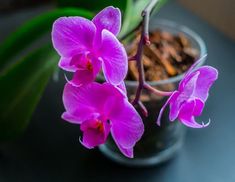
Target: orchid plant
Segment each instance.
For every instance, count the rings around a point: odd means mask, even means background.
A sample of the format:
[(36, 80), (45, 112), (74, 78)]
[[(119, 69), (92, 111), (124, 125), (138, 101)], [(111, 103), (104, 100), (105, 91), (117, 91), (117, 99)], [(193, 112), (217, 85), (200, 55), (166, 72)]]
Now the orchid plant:
[[(60, 56), (59, 67), (68, 72), (73, 72), (73, 76), (71, 80), (67, 80), (63, 94), (63, 100), (65, 111), (62, 115), (63, 119), (74, 124), (79, 124), (83, 135), (80, 140), (81, 144), (90, 149), (105, 143), (107, 138), (110, 133), (119, 149), (126, 157), (133, 158), (133, 149), (135, 145), (141, 138), (144, 132), (144, 126), (141, 118), (134, 106), (139, 105), (143, 111), (147, 116), (147, 111), (140, 99), (141, 91), (145, 89), (152, 93), (163, 96), (169, 97), (159, 114), (156, 123), (160, 126), (162, 113), (168, 104), (170, 107), (169, 120), (174, 121), (177, 119), (186, 126), (194, 128), (200, 128), (208, 126), (209, 122), (200, 124), (195, 121), (195, 117), (201, 115), (205, 103), (208, 97), (209, 90), (219, 74), (215, 68), (208, 66), (203, 66), (195, 70), (196, 65), (205, 57), (198, 60), (187, 72), (179, 84), (178, 90), (170, 92), (161, 91), (148, 85), (145, 80), (142, 59), (143, 46), (150, 44), (148, 33), (149, 19), (152, 10), (158, 2), (157, 0), (151, 0), (142, 13), (142, 32), (136, 55), (134, 57), (128, 58), (124, 47), (117, 37), (121, 29), (121, 13), (119, 9), (111, 6), (107, 7), (101, 11), (91, 20), (76, 16), (72, 17), (61, 17), (54, 22), (52, 30), (52, 39), (53, 45)], [(128, 61), (137, 61), (139, 76), (139, 83), (134, 100), (128, 101), (124, 80), (128, 69)], [(106, 81), (103, 83), (94, 82), (101, 68)]]

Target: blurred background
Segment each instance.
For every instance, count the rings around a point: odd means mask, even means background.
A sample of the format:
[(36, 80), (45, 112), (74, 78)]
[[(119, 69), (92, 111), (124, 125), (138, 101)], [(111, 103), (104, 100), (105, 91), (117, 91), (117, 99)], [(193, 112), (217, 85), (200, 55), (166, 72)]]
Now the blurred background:
[[(235, 7), (235, 1), (233, 0), (222, 0), (224, 1), (216, 0), (197, 1), (191, 0), (178, 0), (180, 4), (181, 4), (185, 7), (204, 19), (224, 33), (229, 36), (235, 39), (235, 22), (234, 24), (235, 15), (234, 11)], [(22, 10), (26, 10), (31, 8), (50, 4), (51, 5), (59, 4), (62, 6), (67, 5), (65, 6), (75, 5), (73, 0), (64, 1), (62, 0), (43, 0), (39, 1), (35, 0), (1, 0), (0, 5), (0, 9), (1, 13), (3, 13)], [(75, 3), (75, 4), (79, 5), (79, 3)]]

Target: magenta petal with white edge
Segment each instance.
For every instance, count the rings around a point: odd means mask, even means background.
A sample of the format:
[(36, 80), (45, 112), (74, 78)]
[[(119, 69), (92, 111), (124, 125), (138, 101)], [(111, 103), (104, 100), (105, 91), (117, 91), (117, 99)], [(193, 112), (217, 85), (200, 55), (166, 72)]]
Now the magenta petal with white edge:
[(180, 91), (182, 96), (181, 96), (184, 100), (188, 98), (192, 95), (193, 95), (196, 88), (196, 86), (197, 80), (200, 74), (200, 73), (201, 72), (198, 71), (194, 72), (181, 80), (179, 87), (179, 91)]
[(102, 43), (101, 48), (98, 52), (103, 61), (102, 65), (104, 74), (105, 77), (108, 82), (114, 85), (117, 85), (121, 83), (124, 79), (127, 73), (128, 65), (127, 55), (125, 50), (123, 46), (113, 34), (106, 30), (102, 30)]
[(129, 148), (123, 148), (120, 144), (115, 141), (116, 143), (116, 144), (121, 152), (123, 154), (127, 157), (129, 158), (133, 158), (134, 156), (134, 154), (133, 149), (134, 151), (133, 147)]
[(178, 90), (171, 99), (170, 103), (169, 101), (170, 107), (169, 117), (170, 121), (174, 121), (178, 116), (181, 105), (192, 96), (193, 98), (194, 91), (196, 87), (196, 83), (199, 75), (200, 74), (198, 71), (188, 75), (180, 82), (179, 88), (179, 92)]
[(127, 96), (127, 90), (126, 89), (125, 82), (123, 81), (118, 85), (115, 87), (125, 96)]
[(77, 124), (81, 124), (82, 122), (80, 115), (77, 115), (76, 111), (72, 111), (68, 112), (67, 111), (63, 113), (61, 117), (63, 119), (70, 123)]
[(69, 122), (74, 123), (80, 124), (81, 122), (90, 118), (95, 113), (99, 113), (93, 108), (86, 104), (86, 96), (82, 95), (82, 90), (68, 83), (67, 83), (64, 88), (63, 97), (63, 101), (66, 112), (63, 113), (62, 118)]
[(96, 28), (93, 22), (84, 18), (80, 17), (61, 17), (54, 22), (52, 30), (52, 38), (53, 46), (62, 57), (71, 57), (77, 54), (87, 51), (92, 47), (96, 32)]
[[(104, 113), (104, 108), (106, 105), (107, 101), (111, 99), (112, 100), (113, 96), (115, 99), (116, 94), (118, 94), (123, 97), (121, 93), (111, 85), (101, 84), (93, 82), (93, 83), (79, 87), (72, 86), (71, 84), (67, 83), (65, 87), (64, 95), (63, 99), (66, 110), (76, 110), (82, 116), (86, 114), (93, 113)], [(116, 92), (112, 92), (114, 88)], [(87, 119), (87, 116), (83, 118)], [(120, 99), (119, 97), (116, 98)]]
[[(106, 100), (106, 96), (104, 92), (100, 89), (100, 85), (95, 83), (91, 84), (81, 87), (76, 87), (69, 83), (68, 82), (65, 86), (63, 94), (63, 101), (66, 111), (69, 115), (73, 115), (78, 121), (78, 123), (82, 121), (88, 120), (94, 113), (99, 113), (99, 109), (103, 108), (103, 106)], [(94, 90), (98, 90), (95, 93)]]
[(161, 122), (161, 118), (163, 114), (164, 111), (169, 103), (173, 100), (175, 100), (176, 97), (177, 99), (178, 93), (177, 91), (176, 91), (171, 94), (171, 95), (162, 107), (158, 115), (157, 120), (157, 125), (159, 125), (160, 127)]
[(59, 62), (58, 66), (64, 70), (71, 72), (75, 72), (77, 69), (78, 68), (74, 65), (71, 65), (71, 62), (72, 58), (69, 58), (61, 57)]
[(111, 6), (107, 7), (101, 11), (94, 17), (92, 21), (96, 25), (97, 29), (97, 30), (100, 34), (102, 30), (105, 29), (109, 31), (115, 35), (118, 35), (119, 31), (120, 33), (121, 23), (121, 13), (119, 9)]
[(205, 124), (204, 123), (200, 124), (196, 122), (194, 117), (190, 117), (192, 118), (183, 119), (185, 118), (180, 118), (181, 123), (182, 123), (186, 126), (192, 128), (203, 128), (208, 126), (209, 124), (209, 122)]
[(180, 94), (177, 90), (172, 97), (169, 103), (170, 105), (169, 117), (170, 121), (174, 121), (178, 116), (180, 106), (182, 102), (180, 98), (179, 97)]
[[(108, 115), (110, 110), (115, 103), (116, 98), (118, 100), (123, 99), (125, 98), (123, 94), (116, 88), (113, 86), (109, 84), (101, 84), (93, 82), (93, 83), (79, 87), (77, 87), (69, 83), (66, 84), (64, 89), (63, 96), (63, 101), (66, 112), (62, 115), (65, 120), (75, 123), (74, 122), (80, 123), (82, 121), (87, 120), (95, 113), (104, 113), (104, 110), (106, 110), (106, 115)], [(78, 121), (75, 120), (77, 119)]]
[(207, 101), (206, 100), (208, 96), (208, 93), (210, 88), (214, 82), (218, 77), (218, 71), (214, 68), (210, 66), (204, 66), (200, 68), (196, 71), (200, 72), (199, 76), (197, 80), (196, 87), (194, 95), (199, 98), (203, 100), (203, 101)]
[(169, 117), (170, 121), (174, 121), (178, 116), (180, 107), (181, 107), (182, 103), (183, 103), (191, 97), (195, 98), (194, 97), (194, 94), (196, 87), (197, 80), (201, 72), (197, 71), (193, 73), (188, 75), (183, 79), (181, 81), (179, 86), (179, 90), (177, 93), (177, 97), (175, 94), (174, 98), (171, 99), (170, 106), (170, 110)]
[[(134, 146), (140, 139), (143, 134), (144, 130), (144, 126), (142, 120), (140, 116), (133, 106), (125, 99), (126, 100), (122, 100), (116, 101), (115, 107), (113, 107), (111, 112), (109, 116), (111, 124), (112, 125), (111, 132), (115, 142), (116, 142), (121, 151), (128, 151), (132, 150)], [(133, 157), (134, 156), (129, 156), (131, 152), (128, 152), (123, 154), (129, 157)]]

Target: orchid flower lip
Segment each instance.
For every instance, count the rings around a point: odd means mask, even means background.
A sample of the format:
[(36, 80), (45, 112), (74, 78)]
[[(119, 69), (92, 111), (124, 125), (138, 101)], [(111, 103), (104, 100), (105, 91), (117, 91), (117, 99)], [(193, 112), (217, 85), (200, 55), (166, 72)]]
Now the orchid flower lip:
[(91, 61), (89, 60), (88, 59), (86, 67), (89, 71), (93, 71), (93, 67)]

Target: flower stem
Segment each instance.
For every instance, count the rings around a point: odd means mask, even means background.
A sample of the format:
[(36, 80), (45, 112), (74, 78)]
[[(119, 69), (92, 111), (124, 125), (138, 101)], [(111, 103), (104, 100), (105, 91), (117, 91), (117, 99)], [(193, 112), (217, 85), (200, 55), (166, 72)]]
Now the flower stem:
[(136, 60), (138, 71), (139, 81), (138, 79), (139, 83), (139, 84), (137, 89), (134, 101), (132, 103), (133, 105), (137, 104), (140, 98), (140, 97), (143, 87), (145, 79), (144, 70), (143, 66), (142, 57), (143, 47), (145, 43), (143, 42), (145, 41), (144, 38), (144, 31), (142, 31), (142, 33), (140, 41), (138, 45), (138, 47), (136, 55)]
[(129, 57), (128, 60), (129, 61), (135, 61), (136, 60), (136, 56), (131, 56), (133, 57)]
[(164, 96), (168, 96), (172, 95), (173, 92), (171, 92), (161, 91), (153, 87), (147, 83), (144, 83), (144, 88), (149, 91), (157, 95)]
[(143, 49), (144, 45), (148, 45), (150, 44), (149, 37), (149, 23), (150, 15), (153, 9), (159, 1), (160, 0), (151, 0), (149, 3), (142, 12), (142, 14), (141, 14), (143, 18), (142, 24), (141, 37), (138, 46), (137, 52), (135, 56), (138, 70), (139, 82), (135, 97), (135, 98), (132, 103), (134, 105), (138, 104), (143, 87), (144, 89), (145, 80), (144, 69), (142, 59)]
[(145, 117), (148, 117), (148, 111), (144, 105), (141, 101), (138, 101), (138, 105), (140, 106), (142, 113)]
[(158, 0), (151, 0), (150, 2), (145, 8), (142, 12), (142, 14), (141, 14), (143, 18), (143, 35), (145, 38), (145, 44), (150, 45), (149, 36), (149, 23), (150, 15), (153, 9), (157, 4), (160, 1)]

